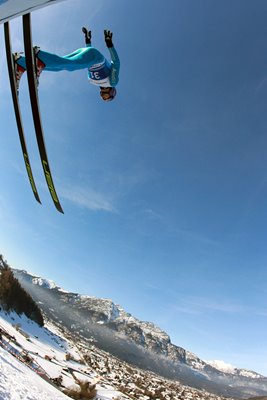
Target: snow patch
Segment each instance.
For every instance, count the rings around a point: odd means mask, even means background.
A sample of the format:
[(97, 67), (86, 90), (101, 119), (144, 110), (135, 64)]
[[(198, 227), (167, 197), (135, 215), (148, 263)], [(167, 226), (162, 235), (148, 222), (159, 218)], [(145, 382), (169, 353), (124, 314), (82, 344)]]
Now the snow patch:
[(234, 366), (221, 360), (214, 360), (212, 361), (204, 361), (208, 364), (220, 371), (226, 373), (231, 373), (231, 374), (235, 373), (237, 368)]
[(54, 281), (45, 279), (39, 277), (35, 277), (32, 279), (32, 283), (45, 288), (49, 289), (53, 289), (57, 288), (57, 286)]

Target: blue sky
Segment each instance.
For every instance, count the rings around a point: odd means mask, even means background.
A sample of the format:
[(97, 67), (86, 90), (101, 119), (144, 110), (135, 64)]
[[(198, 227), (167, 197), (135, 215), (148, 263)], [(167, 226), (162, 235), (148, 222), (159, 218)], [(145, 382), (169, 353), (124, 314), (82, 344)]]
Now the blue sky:
[[(236, 366), (255, 370), (267, 375), (266, 329), (267, 325), (267, 256), (266, 245), (267, 223), (267, 137), (266, 108), (267, 100), (266, 1), (228, 0), (217, 2), (210, 0), (152, 0), (128, 2), (124, 0), (68, 0), (35, 12), (32, 17), (34, 43), (51, 52), (66, 54), (83, 45), (82, 26), (91, 26), (94, 45), (107, 56), (102, 30), (108, 28), (114, 31), (114, 43), (122, 60), (117, 100), (106, 104), (100, 99), (97, 89), (87, 83), (86, 71), (52, 73), (43, 71), (40, 82), (39, 94), (47, 149), (55, 185), (65, 213), (60, 215), (54, 207), (44, 180), (35, 139), (30, 109), (26, 76), (22, 79), (20, 98), (25, 131), (33, 171), (43, 205), (39, 205), (33, 197), (25, 170), (15, 124), (3, 47), (3, 26), (1, 30), (0, 88), (1, 92), (0, 179), (0, 249), (11, 265), (53, 280), (67, 290), (112, 299), (138, 318), (154, 322), (170, 334), (172, 342), (189, 350), (206, 360), (221, 359)], [(21, 23), (19, 18), (11, 23), (14, 52), (23, 49)]]

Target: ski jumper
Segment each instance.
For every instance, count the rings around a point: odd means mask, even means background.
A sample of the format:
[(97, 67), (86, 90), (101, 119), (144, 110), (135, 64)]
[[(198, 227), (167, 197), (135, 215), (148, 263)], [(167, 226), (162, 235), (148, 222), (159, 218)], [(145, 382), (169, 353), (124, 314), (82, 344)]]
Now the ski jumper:
[[(88, 68), (88, 76), (89, 82), (100, 87), (114, 87), (118, 84), (119, 78), (120, 61), (116, 49), (113, 47), (109, 48), (111, 59), (111, 63), (95, 48), (88, 44), (87, 47), (80, 48), (69, 54), (64, 56), (60, 56), (41, 50), (37, 53), (37, 57), (45, 64), (44, 70), (57, 72), (62, 70), (73, 71)], [(21, 66), (26, 69), (26, 63), (25, 56), (21, 56), (16, 62)]]

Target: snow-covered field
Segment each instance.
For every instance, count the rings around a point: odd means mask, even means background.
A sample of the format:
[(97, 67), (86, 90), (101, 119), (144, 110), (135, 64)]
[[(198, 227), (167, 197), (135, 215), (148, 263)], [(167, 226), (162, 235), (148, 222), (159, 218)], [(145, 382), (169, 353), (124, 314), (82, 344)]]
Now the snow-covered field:
[[(60, 391), (66, 389), (74, 389), (79, 390), (79, 386), (77, 380), (90, 383), (92, 385), (96, 384), (97, 394), (96, 399), (110, 400), (113, 398), (122, 398), (119, 393), (111, 387), (105, 389), (99, 382), (100, 378), (94, 371), (90, 370), (73, 344), (56, 331), (55, 327), (48, 324), (43, 329), (23, 315), (19, 317), (16, 313), (7, 314), (2, 311), (0, 313), (0, 326), (2, 338), (0, 341), (0, 400), (52, 400), (61, 400), (70, 398)], [(53, 380), (60, 377), (60, 387), (53, 386)], [(46, 380), (41, 377), (40, 375), (44, 376)]]

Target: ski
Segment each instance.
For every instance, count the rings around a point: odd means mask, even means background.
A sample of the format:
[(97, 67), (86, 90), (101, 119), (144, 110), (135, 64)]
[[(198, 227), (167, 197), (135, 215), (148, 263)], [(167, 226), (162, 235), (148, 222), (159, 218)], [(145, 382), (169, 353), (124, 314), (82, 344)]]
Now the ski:
[(27, 74), (30, 97), (32, 112), (36, 135), (37, 142), (42, 165), (48, 188), (55, 206), (59, 212), (64, 213), (59, 201), (54, 185), (51, 172), (49, 165), (45, 144), (41, 118), (40, 114), (37, 84), (37, 79), (35, 69), (35, 59), (33, 53), (32, 39), (31, 28), (31, 18), (30, 13), (23, 15), (23, 32)]
[(16, 120), (19, 137), (22, 151), (27, 173), (35, 199), (41, 204), (40, 200), (33, 176), (29, 157), (25, 139), (20, 109), (18, 92), (17, 91), (15, 73), (10, 34), (9, 23), (7, 21), (4, 25), (5, 44), (6, 50), (6, 54), (8, 70), (11, 90), (14, 109)]

